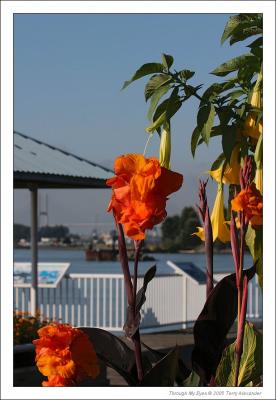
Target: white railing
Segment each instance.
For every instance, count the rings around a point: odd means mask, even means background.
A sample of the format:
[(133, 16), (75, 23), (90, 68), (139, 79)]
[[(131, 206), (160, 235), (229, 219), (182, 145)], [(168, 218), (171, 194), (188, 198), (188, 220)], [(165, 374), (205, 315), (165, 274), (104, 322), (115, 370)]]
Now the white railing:
[[(122, 274), (71, 274), (67, 277), (64, 277), (57, 288), (38, 288), (38, 301), (40, 312), (43, 317), (77, 326), (92, 326), (111, 331), (122, 331), (126, 315), (126, 299), (123, 276)], [(146, 301), (141, 312), (141, 331), (161, 331), (188, 327), (193, 325), (204, 304), (205, 298), (205, 285), (200, 284), (186, 276), (177, 274), (162, 276), (157, 276), (149, 283), (146, 295)], [(248, 310), (247, 318), (255, 320), (262, 319), (262, 300), (257, 282), (254, 277), (249, 283)], [(19, 311), (30, 312), (30, 288), (22, 287), (14, 287), (14, 308)], [(138, 288), (142, 286), (143, 279), (142, 277), (138, 279)], [(214, 277), (218, 280), (226, 274), (218, 274)]]

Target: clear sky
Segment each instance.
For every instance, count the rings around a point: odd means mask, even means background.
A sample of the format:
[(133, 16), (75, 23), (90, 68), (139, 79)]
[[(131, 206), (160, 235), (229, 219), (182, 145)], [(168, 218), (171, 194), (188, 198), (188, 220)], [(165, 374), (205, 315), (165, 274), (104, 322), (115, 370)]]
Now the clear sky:
[[(119, 154), (143, 151), (148, 135), (144, 130), (148, 123), (146, 116), (147, 106), (143, 93), (146, 79), (137, 81), (124, 91), (120, 91), (124, 81), (131, 77), (138, 67), (147, 62), (159, 62), (162, 52), (173, 55), (176, 69), (189, 69), (197, 71), (190, 84), (204, 84), (203, 88), (220, 79), (209, 74), (219, 64), (246, 51), (244, 45), (237, 44), (231, 47), (226, 43), (220, 46), (220, 38), (230, 14), (17, 14), (14, 18), (14, 129), (53, 145), (107, 166), (112, 166), (114, 158)], [(186, 103), (172, 120), (172, 169), (184, 173), (184, 187), (168, 201), (168, 215), (180, 212), (185, 205), (193, 205), (197, 200), (197, 180), (221, 151), (220, 143), (211, 142), (209, 147), (202, 145), (193, 160), (190, 150), (190, 137), (195, 125), (198, 104), (198, 100), (192, 99)], [(50, 224), (101, 222), (112, 222), (111, 218), (105, 211), (110, 194), (109, 190), (48, 190)], [(29, 224), (30, 216), (29, 192), (24, 190), (15, 190), (14, 205), (14, 222)], [(146, 154), (158, 156), (158, 137), (154, 136)], [(209, 186), (211, 207), (214, 194), (214, 186), (211, 182)], [(89, 232), (90, 228), (74, 227), (70, 231)], [(41, 192), (42, 203), (46, 191)]]

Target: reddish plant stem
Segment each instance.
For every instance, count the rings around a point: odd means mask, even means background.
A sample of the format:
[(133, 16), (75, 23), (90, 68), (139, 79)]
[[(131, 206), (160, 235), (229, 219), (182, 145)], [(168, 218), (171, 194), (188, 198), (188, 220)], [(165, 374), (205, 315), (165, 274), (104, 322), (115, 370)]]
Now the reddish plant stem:
[(134, 241), (135, 249), (134, 266), (133, 285), (133, 300), (134, 310), (136, 307), (136, 297), (137, 287), (138, 269), (138, 265), (140, 252), (142, 247), (143, 241), (139, 240), (140, 241)]
[(246, 232), (244, 212), (243, 211), (239, 213), (240, 227), (240, 242), (239, 261), (238, 282), (238, 288), (237, 286), (238, 292), (238, 322), (240, 318), (241, 309), (242, 297), (242, 292), (243, 272), (244, 257), (245, 243), (245, 234)]
[(207, 299), (210, 293), (213, 289), (213, 238), (212, 227), (209, 213), (209, 209), (207, 205), (206, 207), (204, 223), (205, 241), (205, 242), (206, 268), (206, 297)]
[(238, 234), (237, 230), (234, 215), (232, 211), (231, 214), (230, 232), (231, 244), (232, 254), (233, 256), (235, 269), (236, 279), (236, 286), (238, 289), (239, 281), (239, 264), (240, 260), (239, 253)]
[[(143, 241), (139, 240), (141, 241), (136, 241), (134, 242), (135, 248), (134, 269), (133, 282), (133, 318), (134, 320), (136, 316), (136, 312), (139, 312), (139, 310), (136, 311), (136, 300), (137, 288), (138, 268), (139, 256), (142, 246)], [(135, 333), (132, 338), (133, 344), (134, 342), (135, 358), (136, 361), (137, 373), (138, 380), (140, 383), (143, 378), (142, 358), (141, 343), (140, 339), (139, 326), (137, 330)]]
[(245, 275), (243, 279), (243, 291), (242, 302), (240, 318), (238, 321), (238, 330), (236, 344), (235, 350), (236, 354), (236, 364), (235, 377), (235, 381), (234, 385), (238, 387), (238, 381), (240, 365), (243, 349), (244, 330), (245, 324), (246, 315), (247, 307), (248, 282), (248, 279), (246, 275)]
[(127, 296), (127, 300), (130, 307), (133, 307), (133, 288), (129, 269), (125, 239), (123, 230), (122, 225), (117, 223), (115, 217), (114, 217), (118, 235), (118, 246), (120, 258), (121, 263), (123, 272)]
[[(133, 318), (135, 321), (136, 311), (136, 304), (137, 276), (138, 266), (139, 254), (142, 244), (142, 242), (137, 245), (135, 249), (134, 277), (134, 281), (132, 286), (131, 276), (129, 269), (127, 253), (125, 241), (124, 233), (122, 225), (117, 223), (115, 216), (114, 217), (118, 235), (118, 246), (120, 258), (121, 263), (123, 272), (128, 304), (133, 314)], [(139, 327), (138, 329), (132, 338), (134, 345), (135, 358), (137, 370), (137, 377), (139, 382), (143, 379), (142, 361), (141, 344), (140, 340)]]

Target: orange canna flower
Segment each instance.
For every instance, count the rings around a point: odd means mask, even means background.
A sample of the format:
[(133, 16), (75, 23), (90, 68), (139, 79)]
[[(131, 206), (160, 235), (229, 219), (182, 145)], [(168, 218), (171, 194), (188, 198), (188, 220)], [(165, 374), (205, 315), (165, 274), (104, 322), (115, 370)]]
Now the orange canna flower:
[(117, 157), (114, 167), (116, 176), (106, 181), (108, 185), (112, 187), (112, 197), (107, 210), (109, 212), (113, 210), (117, 223), (123, 223), (126, 235), (135, 240), (141, 240), (145, 238), (145, 230), (154, 228), (152, 227), (161, 222), (166, 216), (166, 204), (167, 196), (176, 191), (181, 187), (184, 177), (180, 174), (169, 170), (161, 166), (157, 158), (146, 158), (141, 154), (128, 154)]
[(254, 226), (258, 225), (262, 225), (263, 198), (260, 192), (256, 187), (255, 183), (251, 183), (249, 187), (240, 191), (236, 197), (231, 201), (232, 206), (232, 210), (237, 211), (244, 211), (246, 217), (250, 223)]
[(35, 346), (37, 367), (42, 374), (48, 377), (49, 381), (43, 382), (43, 386), (70, 386), (74, 385), (87, 377), (95, 378), (99, 373), (99, 366), (95, 351), (87, 335), (82, 331), (67, 324), (53, 323), (38, 330), (39, 339), (32, 341)]

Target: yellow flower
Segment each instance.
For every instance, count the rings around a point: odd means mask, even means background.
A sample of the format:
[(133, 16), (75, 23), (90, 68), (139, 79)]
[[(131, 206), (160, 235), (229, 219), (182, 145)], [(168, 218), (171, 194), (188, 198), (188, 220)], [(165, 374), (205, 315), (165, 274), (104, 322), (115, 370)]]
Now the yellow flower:
[[(263, 129), (262, 121), (256, 123), (256, 115), (253, 113), (249, 113), (246, 118), (245, 121), (242, 131), (242, 134), (247, 137), (250, 137), (257, 140), (262, 133)], [(262, 72), (260, 72), (258, 76), (258, 78), (254, 87), (250, 103), (251, 106), (255, 108), (261, 109), (262, 107), (262, 99), (261, 88), (262, 76)]]
[[(211, 216), (211, 221), (213, 233), (213, 241), (218, 239), (224, 243), (230, 241), (230, 232), (226, 225), (226, 222), (224, 216), (224, 206), (223, 185), (219, 183), (217, 193), (213, 209)], [(196, 235), (203, 241), (205, 240), (204, 231), (203, 227), (197, 227), (198, 230), (199, 231), (193, 234)]]
[(169, 124), (165, 124), (161, 133), (160, 148), (159, 159), (161, 167), (165, 168), (170, 169), (170, 165), (171, 145), (171, 135), (170, 128)]
[(239, 145), (235, 146), (232, 152), (230, 160), (230, 164), (228, 162), (223, 172), (223, 169), (223, 164), (217, 169), (212, 171), (212, 170), (208, 171), (211, 177), (219, 183), (230, 184), (239, 184), (239, 174), (240, 170), (239, 155)]
[(263, 175), (262, 177), (263, 173), (262, 168), (259, 168), (257, 167), (255, 175), (255, 179), (254, 179), (256, 186), (256, 188), (261, 192), (259, 193), (263, 194)]

